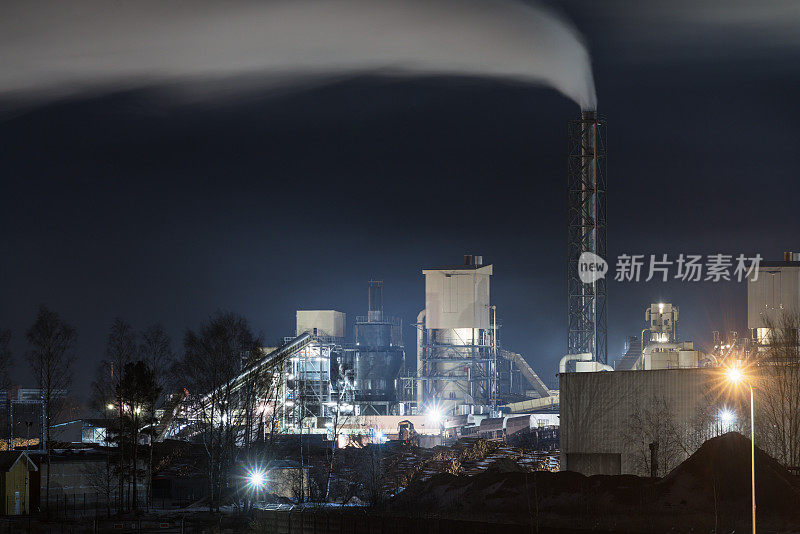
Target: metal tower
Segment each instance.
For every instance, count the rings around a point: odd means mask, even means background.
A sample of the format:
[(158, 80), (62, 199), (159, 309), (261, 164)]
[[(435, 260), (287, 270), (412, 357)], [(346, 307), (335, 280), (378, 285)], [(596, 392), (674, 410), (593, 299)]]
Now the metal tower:
[(593, 253), (606, 260), (606, 242), (607, 214), (606, 191), (607, 187), (606, 170), (606, 147), (605, 122), (597, 116), (596, 111), (583, 111), (580, 118), (569, 122), (568, 193), (568, 354), (592, 353), (597, 361), (607, 364), (606, 278), (590, 283), (583, 283), (579, 277), (578, 262), (584, 252)]

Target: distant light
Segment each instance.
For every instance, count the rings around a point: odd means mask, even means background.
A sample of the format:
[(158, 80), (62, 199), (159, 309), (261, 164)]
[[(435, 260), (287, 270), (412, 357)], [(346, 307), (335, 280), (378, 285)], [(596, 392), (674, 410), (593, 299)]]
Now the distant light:
[(726, 425), (730, 425), (736, 421), (736, 415), (734, 411), (727, 408), (724, 408), (719, 411), (718, 417), (721, 423)]
[(375, 433), (375, 438), (377, 443), (382, 443), (385, 441), (386, 437), (382, 432), (379, 431)]
[(431, 420), (438, 424), (440, 424), (443, 420), (443, 414), (440, 408), (433, 408), (429, 411), (428, 415)]
[(742, 371), (739, 367), (732, 367), (726, 371), (726, 375), (729, 381), (735, 384), (737, 384), (744, 379), (744, 375)]
[(257, 469), (252, 469), (248, 474), (248, 482), (251, 487), (257, 490), (261, 489), (265, 485), (266, 481), (266, 475), (264, 471)]
[(107, 404), (106, 408), (109, 410), (113, 410), (115, 408), (114, 404), (108, 403), (110, 404)]

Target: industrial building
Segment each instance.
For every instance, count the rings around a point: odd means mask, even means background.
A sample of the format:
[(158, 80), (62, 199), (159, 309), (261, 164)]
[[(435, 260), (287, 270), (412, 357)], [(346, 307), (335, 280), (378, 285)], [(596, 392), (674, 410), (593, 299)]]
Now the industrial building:
[[(425, 278), (425, 309), (418, 315), (416, 358), (407, 359), (403, 342), (402, 320), (384, 312), (382, 281), (369, 281), (366, 315), (356, 317), (352, 329), (352, 341), (347, 338), (347, 316), (338, 310), (297, 310), (295, 336), (285, 338), (281, 346), (264, 350), (263, 356), (242, 371), (227, 387), (234, 398), (253, 376), (269, 374), (272, 391), (262, 393), (265, 402), (259, 420), (260, 432), (319, 434), (341, 441), (338, 435), (349, 435), (355, 440), (371, 440), (397, 434), (400, 420), (413, 421), (417, 432), (429, 446), (439, 443), (448, 436), (459, 436), (463, 427), (468, 434), (478, 428), (485, 418), (541, 412), (553, 416), (558, 393), (549, 389), (520, 354), (500, 346), (498, 317), (490, 299), (491, 265), (484, 265), (481, 256), (466, 255), (464, 264), (422, 271)], [(186, 424), (201, 417), (178, 400), (166, 408), (157, 429), (157, 438), (190, 438), (196, 425)], [(528, 400), (544, 401), (537, 405), (525, 405)], [(538, 421), (546, 418), (533, 419), (530, 428), (536, 428)]]
[(402, 319), (384, 314), (383, 306), (383, 281), (369, 281), (368, 315), (356, 317), (353, 335), (355, 345), (348, 350), (347, 371), (352, 374), (353, 401), (361, 413), (375, 415), (389, 415), (404, 412), (404, 408), (399, 408), (399, 403), (410, 400), (410, 392), (404, 389), (407, 383), (399, 379), (405, 368), (405, 355), (402, 331)]
[(416, 408), (418, 412), (436, 411), (449, 415), (482, 414), (499, 414), (508, 403), (529, 398), (547, 398), (552, 393), (521, 355), (506, 349), (501, 345), (497, 308), (491, 304), (490, 291), (493, 266), (484, 264), (482, 255), (465, 255), (463, 264), (422, 270), (425, 280), (425, 308), (417, 317)]
[(436, 405), (436, 409), (448, 413), (468, 413), (475, 410), (484, 411), (496, 403), (496, 369), (497, 353), (496, 314), (490, 303), (490, 280), (493, 265), (484, 265), (481, 256), (466, 256), (464, 264), (423, 270), (425, 278), (425, 309), (418, 315), (417, 354), (417, 407), (424, 407)]
[(692, 341), (678, 341), (679, 308), (671, 303), (660, 302), (651, 304), (645, 311), (645, 321), (647, 326), (642, 330), (642, 336), (643, 344), (629, 340), (625, 355), (618, 363), (616, 370), (651, 370), (662, 369), (695, 368), (701, 366), (708, 366), (714, 364), (713, 357), (695, 349)]
[[(716, 427), (698, 428), (703, 425), (714, 425), (705, 415), (718, 413), (725, 403), (716, 404), (715, 387), (720, 380), (716, 368), (686, 368), (632, 371), (592, 372), (573, 372), (560, 375), (560, 440), (562, 469), (580, 472), (586, 475), (607, 474), (664, 475), (666, 471), (689, 456), (688, 443), (677, 442), (680, 438), (687, 439), (696, 434), (710, 437)], [(660, 450), (655, 453), (655, 473), (651, 471), (653, 465), (650, 446), (654, 442)]]
[[(678, 336), (679, 308), (671, 303), (661, 302), (651, 304), (644, 312), (645, 325), (640, 338), (634, 338), (631, 343), (644, 339), (644, 345), (630, 345), (615, 369), (590, 359), (590, 354), (565, 356), (561, 362), (559, 372), (561, 428), (561, 464), (563, 468), (587, 474), (633, 474), (646, 475), (653, 474), (688, 457), (686, 443), (677, 444), (676, 440), (711, 432), (714, 428), (700, 428), (709, 424), (704, 418), (710, 413), (717, 413), (722, 406), (715, 406), (714, 387), (717, 360), (714, 356), (695, 349), (691, 341), (680, 341)], [(661, 463), (656, 451), (649, 452), (651, 443), (656, 449), (661, 447)], [(575, 360), (575, 372), (568, 372), (567, 364)]]
[(800, 253), (794, 252), (786, 252), (782, 261), (762, 261), (757, 276), (751, 276), (748, 281), (747, 306), (747, 317), (748, 327), (751, 331), (751, 338), (756, 344), (763, 345), (768, 344), (772, 336), (771, 330), (780, 324), (786, 317), (800, 313)]

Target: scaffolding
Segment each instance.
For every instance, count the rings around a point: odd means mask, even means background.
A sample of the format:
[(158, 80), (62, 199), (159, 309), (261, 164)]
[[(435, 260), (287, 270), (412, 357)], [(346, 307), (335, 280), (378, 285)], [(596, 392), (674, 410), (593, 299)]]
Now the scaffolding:
[(592, 253), (606, 260), (607, 199), (605, 122), (597, 116), (596, 111), (583, 111), (580, 118), (569, 123), (568, 204), (568, 354), (591, 353), (596, 361), (607, 363), (606, 279), (602, 277), (590, 283), (583, 283), (579, 275), (579, 262), (583, 254)]
[(445, 404), (457, 404), (487, 406), (493, 404), (494, 396), (496, 363), (491, 330), (469, 328), (447, 329), (426, 329), (424, 324), (417, 324), (417, 328), (422, 329), (422, 349), (421, 368), (416, 379), (422, 391), (422, 404), (427, 405), (433, 402)]
[(275, 378), (280, 381), (279, 391), (282, 428), (289, 432), (298, 431), (305, 418), (321, 418), (332, 417), (337, 413), (348, 407), (352, 410), (353, 394), (352, 383), (340, 375), (339, 364), (344, 354), (344, 348), (340, 338), (336, 338), (312, 336), (310, 343), (295, 352), (285, 360), (281, 368), (276, 370)]

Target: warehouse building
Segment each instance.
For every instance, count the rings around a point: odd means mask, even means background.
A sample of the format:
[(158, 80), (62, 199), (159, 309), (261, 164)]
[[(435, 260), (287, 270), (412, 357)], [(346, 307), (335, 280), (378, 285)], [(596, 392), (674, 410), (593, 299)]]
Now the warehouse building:
[(690, 452), (707, 438), (727, 430), (717, 416), (724, 407), (724, 400), (718, 397), (719, 369), (714, 367), (635, 371), (565, 373), (560, 375), (560, 416), (561, 468), (586, 474), (629, 474), (662, 476), (688, 456)]

